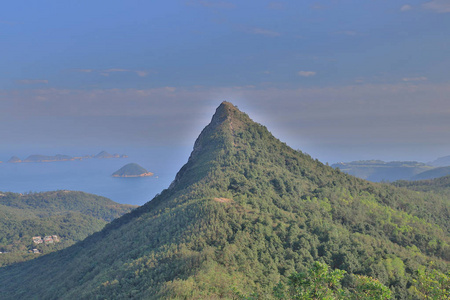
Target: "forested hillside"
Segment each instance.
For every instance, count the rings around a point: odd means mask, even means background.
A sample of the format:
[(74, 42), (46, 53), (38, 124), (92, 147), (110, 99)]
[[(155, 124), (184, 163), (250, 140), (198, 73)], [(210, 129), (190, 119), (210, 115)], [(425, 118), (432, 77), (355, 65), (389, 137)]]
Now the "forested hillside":
[[(36, 258), (37, 256), (65, 248), (95, 232), (101, 230), (107, 223), (133, 209), (134, 206), (118, 204), (106, 198), (81, 192), (63, 191), (24, 194), (10, 193), (0, 193), (0, 253), (0, 267), (15, 262)], [(46, 236), (57, 235), (59, 242), (37, 243), (33, 242), (32, 237), (37, 236), (45, 237)], [(37, 249), (39, 253), (28, 253), (33, 249)]]
[(403, 187), (407, 188), (411, 190), (427, 192), (431, 192), (439, 194), (444, 197), (444, 201), (450, 202), (450, 175), (446, 176), (440, 177), (439, 178), (423, 180), (411, 181), (406, 181), (402, 180), (391, 183), (398, 187)]
[(31, 297), (42, 299), (122, 299), (126, 298), (147, 299), (171, 298), (176, 299), (236, 299), (248, 297), (255, 299), (271, 299), (277, 297), (295, 297), (286, 287), (296, 281), (301, 283), (303, 274), (311, 274), (317, 270), (326, 272), (326, 265), (335, 270), (330, 276), (342, 277), (342, 291), (357, 299), (369, 299), (356, 296), (358, 277), (373, 282), (368, 276), (376, 278), (398, 299), (420, 299), (424, 297), (418, 282), (421, 274), (435, 272), (440, 276), (449, 270), (450, 250), (449, 204), (440, 197), (430, 196), (390, 185), (373, 183), (348, 175), (323, 164), (306, 154), (292, 149), (272, 136), (265, 127), (254, 122), (230, 103), (224, 102), (218, 108), (210, 123), (198, 137), (189, 160), (180, 170), (171, 186), (151, 201), (107, 225), (103, 230), (68, 248), (32, 261), (0, 269), (0, 293), (6, 300)]

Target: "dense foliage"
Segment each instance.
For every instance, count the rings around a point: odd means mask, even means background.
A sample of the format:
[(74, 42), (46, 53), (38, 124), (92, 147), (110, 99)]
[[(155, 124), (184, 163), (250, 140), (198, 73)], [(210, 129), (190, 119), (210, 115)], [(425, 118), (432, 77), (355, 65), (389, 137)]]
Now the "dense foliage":
[(444, 203), (437, 209), (439, 210), (448, 208), (448, 204), (450, 203), (450, 175), (442, 177), (433, 179), (413, 181), (404, 181), (404, 180), (393, 182), (392, 185), (420, 192), (427, 192), (420, 196), (424, 198), (437, 197), (441, 198), (438, 200), (430, 200), (435, 204)]
[(347, 274), (340, 280), (338, 288), (344, 293), (352, 293), (358, 287), (386, 287), (395, 299), (420, 299), (421, 295), (415, 287), (420, 269), (443, 274), (448, 270), (450, 257), (449, 203), (434, 195), (430, 196), (385, 184), (378, 184), (358, 179), (327, 166), (299, 151), (295, 151), (273, 137), (265, 127), (255, 123), (229, 103), (223, 103), (197, 140), (189, 161), (182, 167), (171, 186), (145, 205), (108, 224), (103, 230), (68, 248), (29, 262), (0, 269), (0, 292), (5, 299), (25, 298), (30, 296), (46, 299), (98, 298), (103, 299), (146, 298), (198, 299), (237, 298), (241, 295), (250, 295), (254, 299), (271, 299), (279, 296), (273, 289), (295, 282), (293, 275), (307, 272), (319, 262), (330, 266), (332, 274)]
[[(67, 247), (95, 232), (100, 230), (110, 221), (120, 216), (134, 208), (133, 206), (118, 204), (106, 198), (81, 192), (61, 191), (51, 192), (22, 194), (12, 193), (0, 193), (0, 253), (0, 266), (33, 258), (39, 255), (44, 254)], [(61, 241), (54, 244), (35, 244), (32, 240), (33, 236), (43, 236), (47, 235), (57, 235)], [(41, 254), (28, 254), (30, 249), (38, 249)]]
[[(338, 269), (330, 270), (328, 265), (319, 262), (315, 262), (312, 268), (306, 272), (294, 273), (289, 277), (288, 289), (281, 283), (274, 288), (274, 294), (277, 299), (301, 299), (305, 300), (322, 299), (336, 299), (347, 300), (351, 299), (364, 300), (383, 300), (392, 298), (392, 292), (384, 285), (377, 280), (363, 275), (351, 275), (346, 277), (346, 272)], [(347, 290), (342, 288), (344, 279), (352, 283), (347, 285)]]

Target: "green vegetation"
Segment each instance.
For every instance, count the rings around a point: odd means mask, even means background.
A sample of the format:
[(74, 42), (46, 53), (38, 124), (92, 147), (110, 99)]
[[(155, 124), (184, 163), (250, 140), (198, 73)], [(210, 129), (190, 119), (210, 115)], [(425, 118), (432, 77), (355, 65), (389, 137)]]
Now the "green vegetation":
[[(81, 299), (234, 299), (246, 296), (250, 299), (274, 299), (281, 296), (302, 299), (302, 293), (314, 297), (311, 284), (334, 297), (341, 295), (358, 295), (357, 299), (380, 299), (381, 295), (398, 299), (423, 299), (417, 270), (424, 270), (425, 274), (445, 274), (449, 271), (450, 249), (449, 203), (441, 196), (361, 180), (325, 165), (303, 153), (292, 149), (272, 136), (265, 127), (255, 123), (229, 103), (223, 102), (211, 122), (198, 137), (189, 160), (180, 170), (171, 186), (151, 201), (105, 226), (103, 230), (68, 248), (25, 263), (0, 268), (0, 292), (3, 298)], [(318, 283), (302, 273), (319, 277)]]
[(425, 299), (450, 299), (450, 271), (444, 274), (434, 269), (431, 271), (426, 270), (425, 268), (422, 268), (417, 271), (417, 279), (414, 280), (415, 285), (413, 287), (414, 291), (420, 298)]
[(129, 163), (121, 168), (117, 171), (112, 174), (113, 177), (133, 177), (146, 176), (150, 176), (154, 174), (152, 173), (147, 171), (146, 169), (135, 163)]
[[(306, 272), (298, 273), (293, 273), (288, 279), (288, 289), (280, 282), (274, 289), (274, 294), (276, 298), (281, 299), (340, 299), (344, 300), (351, 299), (357, 299), (361, 300), (365, 299), (378, 300), (391, 299), (392, 293), (388, 288), (377, 280), (363, 275), (352, 275), (348, 276), (344, 279), (346, 272), (338, 269), (330, 271), (328, 265), (319, 262), (315, 262), (312, 268)], [(345, 279), (347, 282), (347, 289), (341, 288)]]
[[(413, 181), (406, 181), (402, 180), (398, 181), (392, 183), (392, 185), (399, 187), (403, 187), (411, 190), (425, 192), (432, 192), (432, 194), (437, 194), (444, 198), (442, 201), (446, 202), (450, 202), (450, 175), (433, 179)], [(422, 196), (427, 198), (428, 193)]]
[[(65, 248), (93, 233), (100, 230), (110, 221), (130, 211), (134, 206), (118, 204), (106, 198), (80, 192), (59, 191), (55, 192), (33, 193), (23, 195), (15, 193), (0, 193), (0, 253), (0, 267), (16, 262), (34, 258), (38, 255), (27, 253), (32, 249), (37, 249), (44, 254)], [(57, 235), (61, 241), (54, 244), (35, 244), (32, 240), (33, 236), (43, 236), (47, 235)]]

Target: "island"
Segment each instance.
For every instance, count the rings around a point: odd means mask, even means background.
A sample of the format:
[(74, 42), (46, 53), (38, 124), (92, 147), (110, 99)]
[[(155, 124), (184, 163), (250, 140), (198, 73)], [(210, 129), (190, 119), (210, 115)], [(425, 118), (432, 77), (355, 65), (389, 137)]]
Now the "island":
[(117, 154), (110, 154), (106, 151), (102, 151), (96, 155), (91, 155), (73, 156), (58, 154), (52, 156), (46, 155), (33, 154), (22, 160), (16, 156), (11, 157), (8, 161), (8, 163), (23, 163), (32, 162), (36, 163), (36, 162), (40, 163), (45, 162), (55, 162), (66, 161), (83, 160), (95, 158), (100, 159), (123, 158), (128, 158), (128, 156), (124, 154), (121, 155)]
[(127, 158), (128, 156), (124, 154), (123, 155), (115, 154), (111, 154), (105, 151), (101, 151), (101, 152), (94, 156), (94, 158), (100, 159), (111, 158)]
[(22, 162), (17, 156), (13, 156), (7, 161), (10, 163), (18, 163)]
[(29, 156), (21, 162), (45, 162), (64, 161), (71, 161), (75, 159), (75, 158), (72, 157), (67, 155), (64, 155), (58, 154), (53, 156), (41, 155), (31, 155)]
[(135, 163), (129, 163), (121, 168), (117, 171), (112, 174), (113, 177), (144, 177), (151, 176), (155, 175), (153, 173), (146, 170), (146, 169)]

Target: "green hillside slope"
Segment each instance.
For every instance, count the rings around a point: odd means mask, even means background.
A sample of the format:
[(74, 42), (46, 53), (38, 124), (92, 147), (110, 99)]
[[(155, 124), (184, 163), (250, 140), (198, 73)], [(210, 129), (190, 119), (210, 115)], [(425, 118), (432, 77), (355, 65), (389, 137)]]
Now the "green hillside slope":
[[(64, 191), (33, 193), (23, 195), (15, 193), (0, 193), (0, 253), (0, 267), (14, 262), (23, 261), (67, 247), (95, 232), (100, 230), (109, 222), (136, 207), (118, 204), (106, 198), (81, 192)], [(56, 235), (59, 241), (55, 243), (42, 243), (38, 244), (33, 241), (32, 237), (39, 236), (43, 238), (51, 235)], [(40, 254), (28, 254), (31, 249), (37, 249)]]
[[(257, 299), (270, 299), (274, 297), (273, 289), (279, 282), (285, 283), (293, 272), (306, 271), (318, 260), (352, 274), (362, 274), (375, 277), (390, 288), (398, 299), (415, 298), (414, 285), (415, 271), (433, 261), (433, 267), (441, 272), (448, 270), (450, 257), (449, 204), (438, 197), (424, 198), (422, 193), (361, 180), (324, 165), (308, 155), (292, 149), (272, 136), (266, 128), (254, 122), (230, 103), (224, 102), (218, 108), (210, 123), (198, 137), (189, 160), (180, 170), (171, 186), (151, 201), (107, 225), (103, 230), (68, 248), (29, 262), (0, 269), (0, 293), (6, 299), (33, 297), (40, 299), (165, 299), (239, 299), (240, 295), (253, 295)], [(343, 283), (345, 289), (351, 289), (352, 283), (349, 277)]]
[(409, 189), (417, 191), (430, 192), (436, 193), (441, 195), (446, 201), (450, 202), (450, 175), (432, 179), (412, 181), (398, 181), (391, 184), (400, 187), (405, 187)]

